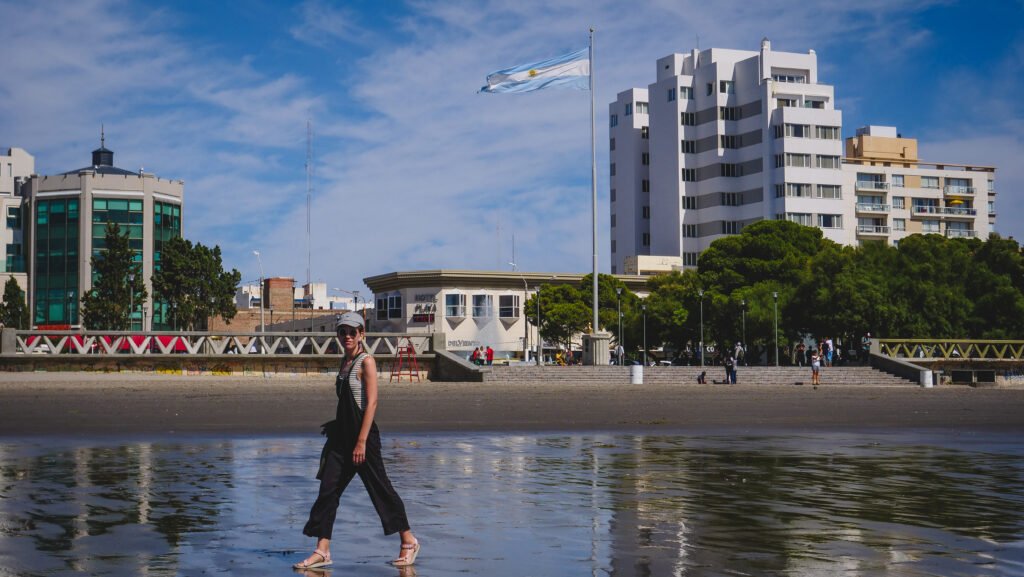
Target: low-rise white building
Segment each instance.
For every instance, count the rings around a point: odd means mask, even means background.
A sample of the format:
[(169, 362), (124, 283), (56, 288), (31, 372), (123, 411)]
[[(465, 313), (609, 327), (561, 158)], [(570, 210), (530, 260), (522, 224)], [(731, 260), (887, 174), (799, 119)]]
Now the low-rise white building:
[[(576, 273), (551, 273), (455, 270), (398, 271), (366, 278), (364, 282), (374, 294), (375, 310), (367, 313), (371, 332), (420, 333), (444, 333), (447, 350), (468, 355), (474, 348), (490, 346), (495, 352), (495, 359), (523, 358), (524, 351), (535, 351), (538, 335), (536, 327), (527, 322), (523, 305), (543, 285), (579, 285), (585, 275)], [(631, 275), (616, 275), (632, 292), (646, 297), (646, 277)]]
[(23, 290), (27, 292), (28, 288), (26, 260), (27, 249), (25, 241), (24, 229), (26, 221), (23, 211), (22, 185), (29, 179), (34, 171), (34, 157), (21, 148), (8, 148), (6, 155), (0, 156), (0, 208), (5, 219), (3, 228), (0, 232), (0, 280), (0, 288), (11, 277), (15, 278)]

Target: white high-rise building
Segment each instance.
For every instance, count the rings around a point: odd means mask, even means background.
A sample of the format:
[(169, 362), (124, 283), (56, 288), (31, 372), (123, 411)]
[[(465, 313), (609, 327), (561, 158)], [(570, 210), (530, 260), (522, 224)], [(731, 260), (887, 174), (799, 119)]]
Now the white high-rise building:
[[(921, 221), (938, 207), (946, 235), (987, 237), (993, 204), (981, 216), (963, 208), (966, 190), (980, 190), (983, 184), (994, 197), (991, 167), (955, 167), (959, 174), (945, 174), (950, 166), (918, 161), (915, 142), (912, 156), (877, 156), (896, 144), (882, 142), (894, 129), (873, 126), (876, 136), (870, 150), (848, 148), (845, 159), (841, 111), (834, 108), (834, 87), (819, 83), (816, 53), (775, 52), (766, 38), (758, 51), (711, 49), (667, 56), (657, 61), (657, 81), (645, 89), (635, 88), (622, 92), (610, 106), (610, 185), (612, 274), (644, 274), (644, 256), (675, 257), (680, 266), (696, 266), (698, 255), (715, 240), (762, 219), (783, 219), (821, 228), (825, 237), (844, 245), (877, 240), (894, 241), (911, 232), (941, 232), (932, 224), (918, 226), (909, 222), (912, 211)], [(919, 209), (906, 198), (907, 213), (898, 221), (884, 183), (865, 191), (866, 179), (887, 180), (882, 169), (898, 163), (914, 184), (922, 174), (935, 170), (944, 190), (963, 193), (949, 198), (923, 191), (931, 199)], [(967, 215), (979, 217), (965, 225)], [(923, 179), (931, 188), (934, 178)]]
[(21, 148), (8, 148), (6, 155), (0, 155), (0, 209), (5, 219), (0, 238), (0, 291), (9, 278), (14, 277), (25, 292), (28, 288), (25, 259), (28, 253), (23, 232), (25, 224), (23, 206), (22, 186), (34, 172), (34, 157)]

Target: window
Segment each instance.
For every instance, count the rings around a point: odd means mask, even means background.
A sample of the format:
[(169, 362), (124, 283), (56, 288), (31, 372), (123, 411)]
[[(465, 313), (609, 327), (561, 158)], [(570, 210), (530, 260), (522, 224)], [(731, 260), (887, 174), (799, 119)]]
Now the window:
[(720, 93), (727, 94), (735, 94), (735, 87), (733, 81), (719, 81), (719, 89)]
[(492, 295), (473, 295), (472, 301), (473, 305), (472, 308), (473, 318), (488, 318), (493, 316), (493, 300)]
[(932, 176), (921, 176), (921, 188), (939, 189), (939, 178)]
[(821, 228), (837, 229), (842, 227), (842, 215), (822, 214), (818, 214), (818, 226)]
[(611, 162), (610, 167), (610, 176), (616, 176), (616, 164)]
[(642, 165), (646, 165), (644, 166), (650, 165), (650, 153), (645, 152), (641, 154), (641, 161)]
[(649, 113), (649, 107), (648, 102), (638, 101), (636, 104), (636, 113), (639, 114), (645, 114), (645, 115)]
[(697, 252), (683, 252), (683, 266), (697, 266), (699, 253)]
[(785, 163), (784, 156), (783, 154), (776, 154), (775, 157), (775, 167), (778, 168), (783, 167)]
[(387, 297), (378, 297), (376, 300), (376, 309), (375, 307), (376, 315), (376, 320), (388, 320), (388, 304)]
[(388, 297), (388, 317), (391, 319), (399, 319), (403, 318), (402, 311), (402, 299), (401, 295), (393, 295)]
[(616, 200), (616, 190), (617, 189), (614, 188), (610, 189), (610, 202), (615, 202)]
[(624, 116), (631, 116), (633, 112), (633, 103), (628, 103), (625, 105), (625, 109)]
[(647, 179), (642, 179), (641, 184), (642, 192), (650, 192), (650, 181)]
[(683, 203), (683, 210), (697, 210), (697, 197), (689, 197), (685, 196), (682, 197)]
[(893, 229), (896, 231), (906, 231), (906, 220), (901, 218), (893, 218)]
[(650, 245), (650, 234), (648, 233), (643, 233), (642, 236), (642, 246), (649, 247)]
[(842, 199), (842, 189), (840, 185), (817, 185), (817, 198), (830, 199)]
[(811, 167), (811, 154), (785, 153), (785, 162), (786, 166), (797, 167)]
[(808, 138), (810, 134), (810, 126), (802, 124), (795, 124), (785, 123), (785, 137), (802, 138)]
[(693, 100), (693, 92), (691, 87), (685, 86), (679, 86), (679, 100)]
[(923, 220), (922, 223), (922, 231), (926, 233), (936, 233), (940, 232), (940, 221), (936, 220)]
[(7, 220), (6, 225), (8, 229), (21, 229), (22, 225), (21, 212), (20, 207), (12, 206), (8, 206), (6, 218)]
[(990, 194), (991, 193), (995, 192), (994, 181), (992, 180), (988, 180), (987, 183), (987, 190)]
[(519, 295), (499, 295), (499, 318), (518, 318), (520, 315), (520, 302)]
[(811, 226), (811, 214), (807, 213), (785, 213), (784, 219), (799, 224), (806, 226)]
[(784, 196), (785, 194), (785, 185), (783, 184), (776, 184), (774, 185), (775, 189), (775, 196), (776, 198), (780, 198)]
[(797, 107), (797, 102), (795, 99), (783, 98), (777, 98), (777, 106), (781, 108), (784, 107)]
[(739, 222), (735, 221), (722, 221), (722, 234), (738, 234), (742, 228), (742, 226)]
[(610, 127), (616, 127), (618, 124), (618, 115), (614, 114), (613, 114), (611, 115), (610, 116)]
[(672, 102), (676, 100), (676, 88), (672, 88), (668, 89), (667, 94), (667, 101)]
[(720, 148), (727, 149), (736, 149), (740, 148), (740, 140), (739, 136), (733, 135), (720, 135)]
[(891, 183), (892, 187), (897, 188), (904, 188), (904, 175), (896, 174), (891, 175)]
[(709, 95), (713, 94), (714, 90), (714, 84), (712, 83), (707, 83), (706, 88), (706, 95)]
[(650, 217), (650, 207), (648, 206), (643, 206), (642, 209), (642, 218), (645, 219), (649, 219)]
[(611, 214), (610, 221), (610, 226), (615, 229), (617, 222), (616, 214)]
[(905, 197), (901, 196), (892, 196), (892, 207), (895, 209), (905, 209)]
[(988, 201), (988, 214), (991, 216), (996, 214), (995, 203), (995, 201)]
[(740, 193), (732, 192), (727, 193), (721, 193), (721, 204), (724, 206), (739, 206), (741, 203)]
[(840, 156), (821, 155), (816, 156), (817, 167), (827, 169), (841, 169)]
[(720, 166), (720, 175), (724, 177), (736, 177), (743, 176), (742, 166), (738, 164), (726, 163), (721, 163)]
[(685, 182), (692, 182), (696, 181), (696, 169), (685, 168), (681, 170), (681, 180)]
[(611, 240), (611, 251), (612, 253), (616, 253), (617, 252), (616, 241), (615, 239)]
[(683, 236), (687, 238), (696, 238), (698, 235), (697, 225), (691, 224), (683, 224)]
[(609, 150), (611, 151), (615, 151), (616, 149), (616, 140), (615, 138), (611, 138), (609, 142)]
[(805, 183), (785, 183), (786, 191), (786, 196), (791, 197), (810, 197), (812, 188), (811, 184)]
[(681, 153), (696, 153), (696, 142), (691, 140), (681, 140)]
[(696, 113), (690, 112), (681, 112), (680, 115), (680, 124), (684, 126), (696, 126)]
[(644, 139), (648, 139), (649, 137), (649, 126), (642, 126), (641, 129), (641, 138)]
[(726, 107), (722, 106), (724, 107), (719, 107), (719, 120), (725, 120), (736, 121), (742, 119), (741, 110), (739, 107)]
[(828, 126), (815, 126), (816, 136), (818, 139), (837, 140), (841, 140), (841, 132), (840, 127)]
[(824, 101), (820, 100), (810, 99), (805, 99), (804, 104), (804, 108), (820, 109), (824, 109)]
[(806, 83), (806, 76), (802, 75), (792, 74), (773, 74), (772, 79), (778, 82), (793, 83)]
[(462, 294), (447, 294), (445, 297), (445, 302), (446, 306), (445, 313), (447, 317), (456, 317), (458, 318), (465, 317), (466, 311), (466, 295)]

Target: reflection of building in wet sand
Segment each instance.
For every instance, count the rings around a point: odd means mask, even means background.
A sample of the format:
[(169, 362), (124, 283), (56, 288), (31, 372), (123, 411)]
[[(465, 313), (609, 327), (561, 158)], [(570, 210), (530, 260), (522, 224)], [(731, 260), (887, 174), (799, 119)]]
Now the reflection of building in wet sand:
[[(175, 574), (179, 552), (184, 536), (216, 523), (226, 486), (231, 486), (232, 467), (192, 467), (187, 459), (179, 459), (174, 453), (192, 451), (188, 446), (156, 446), (144, 443), (111, 447), (74, 447), (62, 452), (23, 457), (0, 453), (0, 481), (4, 482), (4, 499), (0, 499), (2, 518), (33, 544), (34, 552), (51, 552), (50, 563), (63, 562), (71, 571), (99, 575), (114, 566), (124, 570), (123, 557), (127, 554), (136, 559), (131, 568), (132, 575)], [(231, 444), (203, 446), (203, 459), (230, 464), (233, 459)], [(0, 567), (23, 567), (31, 559), (41, 559), (30, 550), (13, 551), (11, 563), (5, 562), (4, 551), (0, 551)], [(35, 571), (48, 572), (62, 567), (31, 566)]]

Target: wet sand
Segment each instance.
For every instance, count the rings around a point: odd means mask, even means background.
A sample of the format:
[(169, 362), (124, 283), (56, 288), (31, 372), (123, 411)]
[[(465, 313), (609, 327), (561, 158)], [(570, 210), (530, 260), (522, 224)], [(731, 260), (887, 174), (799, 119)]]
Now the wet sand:
[[(385, 432), (507, 432), (631, 430), (655, 431), (716, 429), (745, 430), (831, 431), (924, 428), (957, 431), (1024, 431), (1024, 387), (974, 389), (960, 385), (925, 389), (914, 387), (821, 386), (687, 385), (587, 385), (548, 382), (531, 384), (445, 383), (383, 383), (377, 421)], [(0, 436), (201, 434), (258, 435), (316, 434), (321, 423), (334, 417), (335, 400), (332, 377), (234, 377), (75, 373), (0, 373)]]

